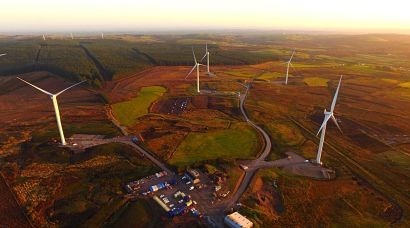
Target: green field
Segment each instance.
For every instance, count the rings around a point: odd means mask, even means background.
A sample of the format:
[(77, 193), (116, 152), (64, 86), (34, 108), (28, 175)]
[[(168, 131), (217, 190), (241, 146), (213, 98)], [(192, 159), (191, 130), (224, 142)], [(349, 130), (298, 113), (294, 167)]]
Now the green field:
[(329, 80), (324, 78), (316, 77), (308, 77), (303, 79), (305, 83), (309, 86), (318, 87), (327, 87), (327, 84)]
[(128, 101), (117, 103), (112, 105), (113, 111), (116, 118), (122, 125), (127, 126), (131, 126), (136, 122), (137, 118), (142, 116), (148, 113), (148, 109), (153, 102), (163, 95), (166, 91), (165, 87), (157, 86), (151, 86), (149, 87), (142, 87), (136, 97)]
[(265, 73), (263, 73), (260, 77), (259, 75), (258, 79), (268, 80), (275, 79), (282, 77), (284, 77), (284, 73), (276, 72), (267, 72)]
[(237, 69), (239, 70), (234, 70), (224, 71), (225, 74), (227, 74), (238, 77), (250, 78), (251, 77), (255, 74), (254, 73), (247, 71), (243, 71), (245, 70)]
[(231, 129), (212, 131), (205, 133), (190, 133), (179, 146), (171, 159), (169, 163), (173, 165), (180, 166), (189, 165), (196, 162), (200, 162), (206, 160), (213, 160), (219, 158), (236, 158), (249, 159), (255, 156), (258, 151), (258, 136), (250, 127), (243, 123), (239, 123), (231, 126)]
[(400, 82), (398, 80), (386, 78), (382, 78), (381, 80), (388, 83), (394, 84), (398, 84)]
[(399, 86), (403, 88), (410, 88), (410, 82), (403, 82), (405, 83), (400, 83)]
[(267, 125), (269, 133), (274, 140), (277, 146), (280, 147), (295, 147), (301, 145), (304, 141), (305, 139), (301, 133), (298, 128), (295, 127), (295, 126), (288, 122), (272, 122)]

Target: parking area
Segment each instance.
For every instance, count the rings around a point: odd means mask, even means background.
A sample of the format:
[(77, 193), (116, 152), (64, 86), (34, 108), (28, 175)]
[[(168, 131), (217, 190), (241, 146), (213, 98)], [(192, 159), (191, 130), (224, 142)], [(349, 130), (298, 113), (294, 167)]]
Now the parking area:
[(211, 180), (208, 175), (197, 170), (191, 169), (193, 170), (188, 170), (182, 175), (177, 176), (173, 175), (169, 175), (164, 171), (155, 174), (126, 184), (125, 187), (129, 197), (136, 199), (139, 197), (144, 197), (151, 198), (171, 217), (183, 215), (189, 215), (200, 218), (206, 214), (207, 206), (212, 205), (215, 200), (215, 185)]

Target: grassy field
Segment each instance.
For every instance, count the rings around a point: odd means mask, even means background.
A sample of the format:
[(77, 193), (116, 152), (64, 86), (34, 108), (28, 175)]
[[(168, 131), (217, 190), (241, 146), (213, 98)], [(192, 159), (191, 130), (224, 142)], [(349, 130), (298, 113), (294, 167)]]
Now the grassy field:
[(265, 72), (267, 73), (263, 73), (260, 77), (259, 75), (258, 79), (267, 80), (278, 79), (276, 78), (284, 77), (285, 75), (284, 73), (276, 72)]
[(289, 122), (272, 122), (267, 125), (267, 127), (269, 132), (271, 136), (279, 150), (287, 149), (297, 147), (301, 145), (305, 140), (304, 136), (301, 133), (298, 128), (297, 128)]
[(308, 77), (303, 79), (305, 83), (309, 86), (320, 87), (327, 87), (327, 84), (329, 80), (324, 78), (316, 77)]
[(166, 91), (165, 87), (157, 86), (151, 86), (149, 87), (145, 87), (141, 88), (137, 96), (129, 101), (122, 102), (118, 103), (112, 105), (113, 111), (116, 118), (119, 122), (125, 126), (130, 126), (134, 124), (138, 117), (140, 117), (148, 113), (148, 109), (153, 102), (163, 95)]
[(403, 88), (410, 88), (410, 82), (403, 82), (405, 83), (400, 83), (399, 86)]
[(237, 158), (248, 159), (254, 157), (256, 154), (258, 146), (258, 138), (256, 133), (249, 127), (243, 123), (232, 125), (230, 129), (213, 131), (205, 133), (190, 133), (180, 145), (177, 149), (173, 156), (169, 161), (170, 164), (180, 166), (189, 165), (196, 162), (200, 162), (206, 160), (211, 160), (224, 157), (231, 158)]
[(382, 78), (381, 80), (388, 83), (394, 84), (398, 84), (400, 82), (398, 80), (386, 78)]

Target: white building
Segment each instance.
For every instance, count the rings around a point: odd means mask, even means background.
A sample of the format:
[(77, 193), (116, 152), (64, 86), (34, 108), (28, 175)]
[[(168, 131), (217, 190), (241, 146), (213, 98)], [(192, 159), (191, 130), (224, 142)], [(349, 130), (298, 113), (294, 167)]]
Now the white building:
[(245, 217), (238, 213), (239, 212), (235, 212), (231, 214), (226, 216), (224, 219), (225, 224), (232, 228), (249, 228), (253, 227), (253, 223)]

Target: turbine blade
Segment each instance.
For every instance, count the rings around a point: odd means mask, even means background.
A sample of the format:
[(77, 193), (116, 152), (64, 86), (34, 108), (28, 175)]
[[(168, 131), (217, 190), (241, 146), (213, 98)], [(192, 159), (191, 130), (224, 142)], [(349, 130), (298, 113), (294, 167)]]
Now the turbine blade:
[(195, 70), (196, 66), (195, 64), (192, 69), (190, 71), (186, 76), (185, 79)]
[(290, 65), (295, 72), (296, 74), (297, 72), (297, 70), (296, 69), (291, 62), (290, 63), (289, 61)]
[(17, 77), (18, 79), (31, 86), (44, 93), (50, 96), (53, 96), (53, 94), (49, 92), (34, 85), (24, 80), (19, 77)]
[(343, 133), (336, 119), (332, 113), (332, 117), (331, 115), (333, 121), (341, 133)]
[(193, 47), (192, 46), (192, 51), (195, 63), (196, 64), (197, 64), (197, 60), (195, 55)]
[(330, 112), (333, 113), (336, 103), (337, 98), (341, 83), (342, 78), (342, 74), (339, 80), (339, 83), (334, 96), (331, 106)]
[(207, 56), (207, 51), (204, 56), (203, 56), (200, 61), (201, 63), (206, 56)]
[(6, 53), (2, 53), (4, 54), (0, 54), (0, 56), (4, 56), (8, 54)]
[(73, 85), (69, 86), (69, 87), (61, 91), (54, 95), (58, 96), (64, 92), (80, 84), (84, 82), (86, 82), (86, 80), (82, 81)]
[(290, 63), (295, 53), (295, 49), (294, 49), (292, 54), (289, 60)]
[(316, 135), (318, 135), (322, 130), (327, 123), (328, 121), (331, 117), (331, 115), (325, 115), (324, 121), (323, 122)]

